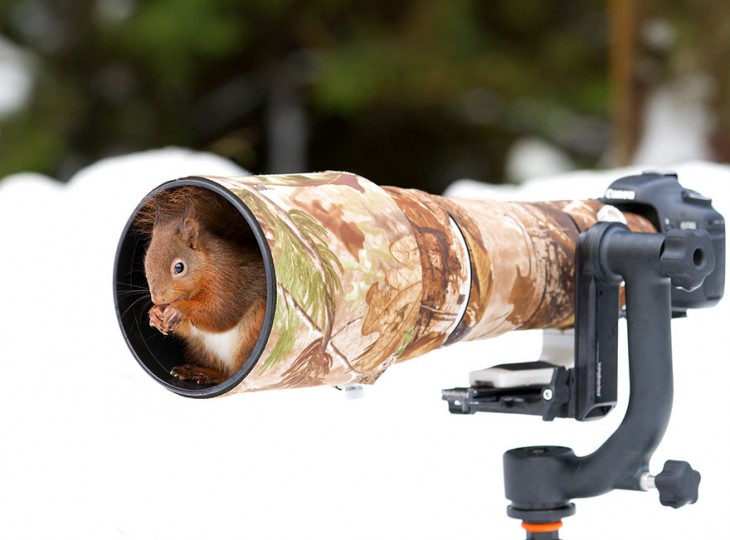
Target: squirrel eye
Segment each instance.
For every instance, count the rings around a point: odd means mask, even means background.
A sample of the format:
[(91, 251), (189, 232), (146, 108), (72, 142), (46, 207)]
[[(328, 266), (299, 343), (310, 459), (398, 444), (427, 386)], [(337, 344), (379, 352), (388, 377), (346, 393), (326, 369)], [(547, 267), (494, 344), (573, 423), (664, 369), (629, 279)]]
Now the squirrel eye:
[(181, 262), (177, 262), (174, 266), (174, 268), (173, 269), (175, 274), (179, 274), (183, 272), (185, 268), (184, 264)]

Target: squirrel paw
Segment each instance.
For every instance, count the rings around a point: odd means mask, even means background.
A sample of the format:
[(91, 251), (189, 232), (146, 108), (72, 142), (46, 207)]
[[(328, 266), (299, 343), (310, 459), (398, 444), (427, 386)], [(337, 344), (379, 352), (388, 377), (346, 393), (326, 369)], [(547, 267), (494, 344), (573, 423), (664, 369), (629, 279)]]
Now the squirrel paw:
[(192, 364), (187, 364), (174, 367), (170, 372), (173, 376), (182, 381), (193, 381), (199, 384), (217, 384), (226, 380), (226, 377), (219, 371), (214, 369), (191, 365)]
[(164, 306), (154, 305), (149, 311), (149, 322), (150, 326), (157, 328), (162, 334), (167, 335), (175, 329), (183, 320), (183, 313), (176, 308), (169, 305)]

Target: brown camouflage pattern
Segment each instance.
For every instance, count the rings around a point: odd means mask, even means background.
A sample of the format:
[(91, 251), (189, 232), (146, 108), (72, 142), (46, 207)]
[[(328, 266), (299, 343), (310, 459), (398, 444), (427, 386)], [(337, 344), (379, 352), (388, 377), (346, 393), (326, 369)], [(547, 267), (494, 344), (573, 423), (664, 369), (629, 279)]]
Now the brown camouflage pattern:
[(471, 270), (466, 242), (456, 223), (446, 210), (438, 204), (439, 198), (417, 190), (408, 190), (392, 187), (383, 187), (404, 213), (410, 223), (418, 246), (422, 269), (423, 287), (418, 316), (410, 342), (399, 356), (398, 361), (407, 360), (439, 347), (444, 344), (463, 317), (471, 287)]
[[(256, 366), (232, 392), (280, 388), (374, 382), (393, 362), (409, 359), (460, 340), (485, 338), (516, 329), (567, 327), (573, 324), (574, 254), (578, 233), (594, 224), (603, 205), (595, 201), (516, 203), (439, 197), (415, 190), (379, 186), (352, 173), (325, 172), (312, 174), (257, 176), (228, 178), (207, 177), (233, 192), (251, 210), (263, 231), (274, 262), (276, 281), (276, 298), (272, 332)], [(628, 216), (629, 224), (637, 230), (651, 230), (651, 226), (639, 217)]]

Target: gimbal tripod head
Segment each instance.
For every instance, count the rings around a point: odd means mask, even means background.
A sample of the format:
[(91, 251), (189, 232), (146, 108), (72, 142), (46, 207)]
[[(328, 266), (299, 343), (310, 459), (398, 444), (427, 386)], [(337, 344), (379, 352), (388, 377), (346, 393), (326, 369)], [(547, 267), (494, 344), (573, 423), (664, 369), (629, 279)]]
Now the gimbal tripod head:
[[(618, 206), (620, 210), (641, 214), (653, 223), (658, 233), (633, 233), (620, 223), (601, 222), (580, 234), (576, 255), (574, 366), (544, 361), (499, 366), (472, 374), (471, 387), (443, 390), (451, 413), (502, 412), (541, 415), (545, 421), (561, 416), (583, 420), (602, 418), (615, 407), (617, 390), (618, 321), (621, 316), (627, 319), (630, 386), (630, 399), (624, 419), (612, 436), (591, 455), (577, 457), (569, 447), (543, 446), (512, 449), (504, 455), (505, 496), (511, 501), (507, 515), (523, 520), (528, 539), (557, 539), (561, 519), (576, 512), (571, 499), (596, 496), (615, 489), (642, 490), (657, 487), (662, 505), (677, 507), (697, 501), (700, 475), (685, 462), (669, 460), (659, 475), (649, 475), (649, 460), (664, 435), (671, 413), (673, 392), (671, 330), (671, 317), (685, 316), (688, 309), (712, 306), (718, 302), (724, 292), (725, 230), (723, 217), (711, 207), (711, 200), (681, 186), (674, 174), (647, 173), (621, 179), (612, 184), (602, 202)], [(622, 287), (625, 292), (625, 305), (621, 298)]]

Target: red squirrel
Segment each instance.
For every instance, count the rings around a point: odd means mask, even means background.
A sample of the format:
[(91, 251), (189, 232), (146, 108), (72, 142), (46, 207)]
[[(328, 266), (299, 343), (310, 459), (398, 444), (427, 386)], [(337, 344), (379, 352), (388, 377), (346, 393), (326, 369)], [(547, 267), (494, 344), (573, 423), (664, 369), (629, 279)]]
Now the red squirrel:
[(174, 367), (170, 373), (179, 380), (207, 384), (218, 384), (235, 373), (249, 356), (257, 340), (263, 325), (266, 301), (266, 282), (262, 256), (252, 232), (233, 205), (210, 190), (192, 185), (160, 192), (147, 201), (138, 214), (136, 221), (138, 229), (151, 234), (144, 260), (144, 267), (153, 305), (149, 311), (149, 324), (165, 335), (172, 333), (182, 339), (186, 346), (189, 363)]

